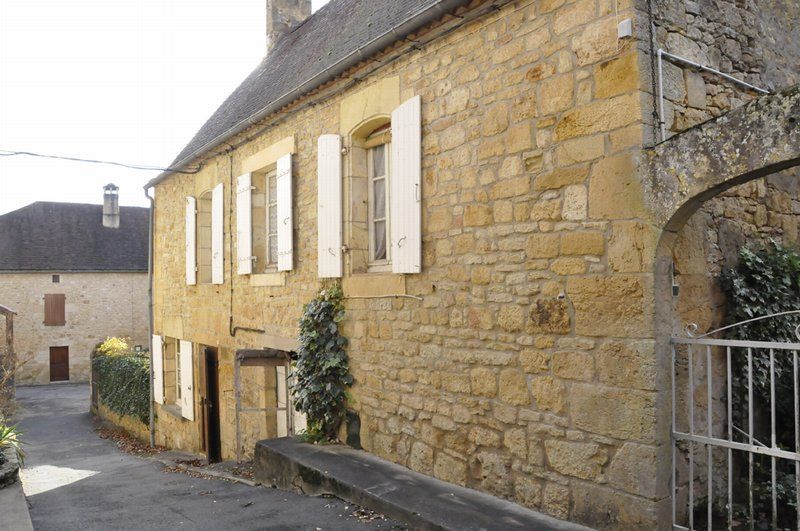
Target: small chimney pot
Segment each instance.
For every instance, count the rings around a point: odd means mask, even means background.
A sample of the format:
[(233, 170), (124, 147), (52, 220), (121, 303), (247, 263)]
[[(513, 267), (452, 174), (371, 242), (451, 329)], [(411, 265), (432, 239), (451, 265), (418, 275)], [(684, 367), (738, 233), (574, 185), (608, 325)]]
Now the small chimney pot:
[(103, 226), (107, 228), (119, 228), (120, 220), (120, 214), (118, 196), (118, 187), (112, 183), (110, 183), (104, 186), (103, 203)]

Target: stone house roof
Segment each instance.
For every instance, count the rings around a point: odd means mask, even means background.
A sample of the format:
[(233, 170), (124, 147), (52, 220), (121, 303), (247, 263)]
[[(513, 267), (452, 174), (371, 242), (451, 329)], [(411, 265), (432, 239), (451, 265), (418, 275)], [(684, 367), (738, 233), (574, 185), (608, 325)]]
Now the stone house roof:
[[(205, 152), (219, 144), (240, 126), (254, 123), (258, 114), (268, 109), (277, 110), (301, 96), (298, 88), (307, 93), (323, 83), (322, 74), (338, 74), (337, 67), (352, 57), (360, 62), (370, 56), (366, 49), (373, 44), (394, 42), (417, 30), (430, 20), (429, 13), (439, 16), (466, 2), (461, 0), (332, 0), (296, 28), (278, 40), (274, 47), (255, 69), (217, 109), (174, 160), (170, 168), (180, 168)], [(146, 186), (152, 186), (171, 173), (166, 171)]]
[(48, 202), (36, 202), (17, 210), (0, 216), (0, 271), (148, 271), (148, 239), (149, 209), (138, 207), (120, 207), (120, 228), (107, 228), (103, 226), (103, 205)]

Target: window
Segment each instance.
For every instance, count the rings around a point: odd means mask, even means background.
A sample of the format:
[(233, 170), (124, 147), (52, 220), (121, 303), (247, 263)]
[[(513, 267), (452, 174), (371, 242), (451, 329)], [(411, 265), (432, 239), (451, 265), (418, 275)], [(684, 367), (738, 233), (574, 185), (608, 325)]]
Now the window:
[(44, 297), (44, 326), (65, 326), (65, 294), (46, 294)]
[(178, 341), (173, 338), (165, 337), (163, 343), (163, 375), (164, 397), (164, 403), (168, 405), (173, 405), (180, 406), (180, 398), (181, 394), (180, 381), (180, 357), (177, 355), (178, 351)]
[(200, 196), (197, 202), (196, 227), (197, 263), (197, 281), (201, 284), (207, 284), (211, 283), (212, 277), (212, 246), (211, 237), (212, 233), (211, 220), (212, 193), (209, 191)]
[(251, 219), (252, 227), (253, 273), (259, 273), (268, 272), (276, 270), (278, 249), (277, 234), (277, 173), (274, 167), (270, 171), (252, 173), (251, 205), (252, 215)]
[(367, 155), (368, 173), (368, 223), (370, 248), (369, 246), (370, 265), (386, 265), (389, 261), (389, 252), (387, 244), (389, 231), (388, 222), (388, 207), (389, 153), (388, 144), (381, 144), (368, 149)]
[(60, 283), (60, 275), (56, 274), (55, 274), (53, 275), (52, 276), (52, 282), (55, 283)]

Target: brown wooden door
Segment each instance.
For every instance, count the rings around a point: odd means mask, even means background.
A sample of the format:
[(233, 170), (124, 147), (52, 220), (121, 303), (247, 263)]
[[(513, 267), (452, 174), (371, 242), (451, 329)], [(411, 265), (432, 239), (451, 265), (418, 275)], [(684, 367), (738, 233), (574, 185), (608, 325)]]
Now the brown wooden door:
[(69, 349), (65, 346), (60, 347), (50, 347), (50, 381), (52, 382), (69, 380)]

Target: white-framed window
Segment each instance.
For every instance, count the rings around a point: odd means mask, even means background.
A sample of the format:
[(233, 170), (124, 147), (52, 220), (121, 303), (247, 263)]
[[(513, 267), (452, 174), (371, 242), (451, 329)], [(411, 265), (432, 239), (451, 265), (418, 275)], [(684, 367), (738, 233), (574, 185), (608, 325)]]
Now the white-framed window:
[[(390, 231), (389, 222), (389, 190), (390, 168), (389, 158), (390, 154), (390, 143), (382, 143), (367, 149), (368, 199), (369, 262), (370, 269), (377, 270), (389, 266), (391, 262), (390, 249), (388, 242)], [(372, 134), (370, 138), (374, 138), (377, 135), (383, 135), (387, 132), (383, 129)]]
[(277, 270), (278, 253), (277, 230), (277, 207), (278, 203), (277, 190), (277, 171), (274, 165), (269, 170), (252, 173), (251, 203), (252, 247), (253, 273), (263, 273)]
[(290, 271), (293, 266), (293, 214), (292, 169), (291, 154), (287, 153), (270, 165), (238, 177), (236, 192), (236, 213), (238, 274), (244, 275), (282, 271)]

